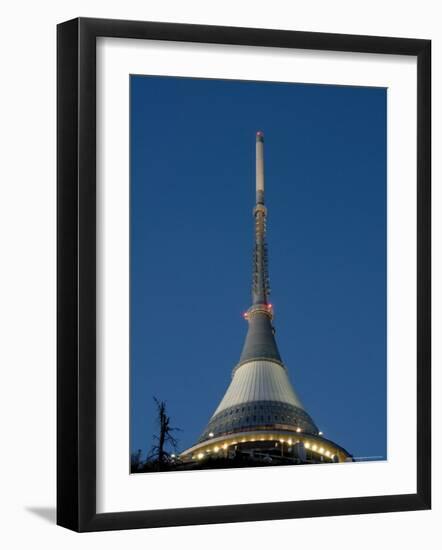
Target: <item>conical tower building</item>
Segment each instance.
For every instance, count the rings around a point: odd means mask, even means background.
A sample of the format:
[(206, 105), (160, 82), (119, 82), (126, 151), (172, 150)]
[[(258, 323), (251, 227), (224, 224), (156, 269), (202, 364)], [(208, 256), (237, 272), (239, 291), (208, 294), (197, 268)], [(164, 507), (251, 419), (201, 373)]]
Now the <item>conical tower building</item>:
[(276, 343), (273, 322), (273, 308), (269, 300), (270, 291), (267, 259), (266, 230), (267, 211), (264, 199), (264, 132), (256, 132), (256, 203), (253, 211), (255, 234), (253, 261), (252, 304), (244, 316), (248, 323), (248, 331), (239, 361), (233, 369), (231, 383), (196, 445), (181, 454), (183, 461), (202, 461), (208, 457), (233, 458), (239, 455), (246, 456), (252, 460), (278, 464), (282, 463), (337, 462), (352, 459), (345, 449), (326, 439), (304, 407), (290, 381), (287, 369), (282, 360)]

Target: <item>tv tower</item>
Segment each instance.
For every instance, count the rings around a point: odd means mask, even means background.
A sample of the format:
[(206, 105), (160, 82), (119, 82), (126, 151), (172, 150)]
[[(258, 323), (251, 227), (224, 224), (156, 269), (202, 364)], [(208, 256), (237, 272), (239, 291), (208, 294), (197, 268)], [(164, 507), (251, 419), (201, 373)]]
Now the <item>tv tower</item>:
[(273, 322), (273, 307), (269, 300), (270, 290), (268, 270), (266, 235), (267, 210), (265, 205), (264, 134), (260, 130), (256, 135), (256, 203), (253, 211), (255, 240), (253, 257), (252, 304), (244, 315), (248, 325), (248, 331), (239, 361), (233, 369), (230, 385), (196, 444), (182, 453), (180, 457), (185, 462), (201, 462), (211, 458), (232, 459), (242, 457), (246, 460), (274, 464), (289, 464), (352, 461), (348, 452), (337, 444), (325, 438), (301, 402), (290, 381), (287, 368), (282, 360), (276, 343)]

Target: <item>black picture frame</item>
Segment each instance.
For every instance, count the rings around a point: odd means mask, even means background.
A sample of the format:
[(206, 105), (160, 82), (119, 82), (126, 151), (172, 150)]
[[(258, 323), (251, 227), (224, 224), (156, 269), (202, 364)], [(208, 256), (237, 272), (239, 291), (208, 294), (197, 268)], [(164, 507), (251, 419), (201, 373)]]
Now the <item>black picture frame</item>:
[[(57, 247), (57, 415), (57, 524), (78, 532), (280, 519), (429, 509), (431, 505), (431, 338), (431, 279), (430, 235), (431, 219), (431, 40), (364, 36), (151, 22), (79, 18), (57, 25), (57, 64), (57, 178), (58, 182), (57, 217), (58, 234)], [(417, 395), (417, 493), (366, 497), (234, 505), (108, 513), (96, 513), (96, 185), (96, 37), (110, 37), (237, 45), (295, 48), (331, 51), (405, 55), (417, 57)]]

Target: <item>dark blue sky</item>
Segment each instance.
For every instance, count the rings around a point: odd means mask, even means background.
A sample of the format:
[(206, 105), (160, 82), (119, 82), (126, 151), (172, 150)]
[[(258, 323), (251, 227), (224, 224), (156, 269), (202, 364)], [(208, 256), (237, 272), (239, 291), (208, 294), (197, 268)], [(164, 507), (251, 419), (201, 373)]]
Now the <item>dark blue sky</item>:
[(156, 427), (153, 396), (166, 401), (173, 425), (183, 429), (178, 435), (181, 450), (195, 443), (227, 388), (248, 328), (241, 314), (250, 306), (252, 260), (255, 159), (255, 131), (265, 131), (266, 202), (268, 213), (269, 266), (277, 341), (292, 381), (304, 405), (326, 437), (336, 441), (355, 456), (386, 456), (386, 89), (372, 88), (131, 76), (131, 449), (149, 450)]

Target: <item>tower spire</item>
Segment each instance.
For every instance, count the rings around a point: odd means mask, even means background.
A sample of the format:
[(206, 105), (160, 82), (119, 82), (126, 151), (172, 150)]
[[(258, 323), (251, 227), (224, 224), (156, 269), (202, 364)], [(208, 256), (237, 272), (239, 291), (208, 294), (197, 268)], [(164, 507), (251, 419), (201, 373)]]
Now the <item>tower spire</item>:
[(256, 202), (253, 212), (254, 220), (255, 238), (253, 261), (252, 296), (252, 304), (245, 315), (249, 325), (248, 331), (241, 355), (239, 365), (252, 359), (263, 359), (272, 360), (282, 363), (274, 336), (274, 329), (272, 324), (273, 312), (272, 306), (268, 300), (270, 290), (268, 270), (267, 247), (265, 238), (267, 211), (264, 202), (264, 134), (259, 130), (256, 134)]
[(262, 304), (267, 305), (270, 291), (268, 272), (267, 247), (265, 239), (267, 211), (264, 202), (264, 135), (262, 131), (256, 132), (256, 204), (253, 212), (255, 220), (255, 242), (253, 268), (252, 301), (253, 304)]
[(261, 130), (256, 133), (256, 204), (264, 204), (264, 134)]

